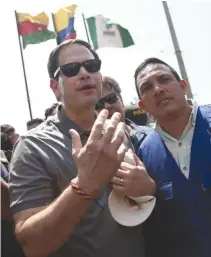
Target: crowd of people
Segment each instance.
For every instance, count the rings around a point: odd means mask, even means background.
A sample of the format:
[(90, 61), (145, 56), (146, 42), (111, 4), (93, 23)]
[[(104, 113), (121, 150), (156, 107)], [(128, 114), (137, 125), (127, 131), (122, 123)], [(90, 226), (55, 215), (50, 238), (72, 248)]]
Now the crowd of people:
[[(170, 65), (157, 58), (149, 58), (143, 61), (134, 72), (134, 83), (139, 99), (138, 106), (125, 106), (121, 94), (121, 86), (113, 78), (100, 74), (101, 61), (98, 55), (87, 42), (78, 39), (66, 41), (56, 47), (49, 56), (48, 67), (51, 88), (58, 102), (53, 104), (45, 112), (45, 119), (34, 119), (27, 122), (27, 133), (19, 136), (11, 125), (1, 125), (1, 212), (2, 234), (2, 257), (44, 257), (48, 256), (57, 257), (117, 256), (130, 257), (211, 257), (211, 105), (200, 106), (196, 103), (186, 99), (186, 83)], [(112, 217), (108, 205), (108, 198), (112, 189), (118, 195), (135, 197), (156, 196), (156, 203), (152, 213), (144, 223), (133, 227), (122, 226)], [(136, 164), (126, 163), (124, 157), (129, 148)], [(153, 126), (148, 126), (150, 117), (154, 121)]]

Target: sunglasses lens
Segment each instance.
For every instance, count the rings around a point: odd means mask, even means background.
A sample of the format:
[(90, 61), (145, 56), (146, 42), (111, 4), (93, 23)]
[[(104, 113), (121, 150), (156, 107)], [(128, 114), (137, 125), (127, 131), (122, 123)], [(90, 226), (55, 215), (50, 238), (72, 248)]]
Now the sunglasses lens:
[(92, 59), (93, 60), (89, 60), (83, 63), (84, 68), (89, 72), (91, 73), (98, 72), (100, 70), (101, 66), (101, 62), (100, 60)]
[(113, 93), (105, 97), (100, 100), (99, 101), (96, 105), (95, 109), (98, 110), (102, 110), (105, 106), (105, 102), (109, 104), (113, 104), (117, 102), (120, 98), (120, 97), (117, 93)]
[(77, 75), (78, 74), (81, 67), (82, 65), (88, 72), (92, 73), (97, 72), (100, 70), (101, 66), (101, 60), (91, 59), (93, 60), (89, 60), (81, 64), (82, 63), (71, 63), (61, 66), (61, 69), (63, 73), (66, 77), (72, 77)]
[(112, 94), (108, 96), (105, 98), (105, 101), (110, 104), (112, 104), (116, 103), (119, 98), (117, 94)]
[(71, 64), (67, 64), (61, 67), (61, 69), (63, 73), (66, 77), (71, 77), (76, 76), (79, 72), (81, 65), (80, 63), (69, 63)]

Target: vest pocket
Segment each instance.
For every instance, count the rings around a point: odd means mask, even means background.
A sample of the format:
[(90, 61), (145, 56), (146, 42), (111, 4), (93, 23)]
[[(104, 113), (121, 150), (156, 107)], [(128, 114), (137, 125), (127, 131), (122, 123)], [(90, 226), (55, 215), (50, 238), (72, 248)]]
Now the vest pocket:
[(158, 191), (158, 198), (161, 200), (169, 200), (173, 199), (173, 190), (172, 183), (170, 180), (169, 182), (165, 182), (161, 183), (159, 188)]

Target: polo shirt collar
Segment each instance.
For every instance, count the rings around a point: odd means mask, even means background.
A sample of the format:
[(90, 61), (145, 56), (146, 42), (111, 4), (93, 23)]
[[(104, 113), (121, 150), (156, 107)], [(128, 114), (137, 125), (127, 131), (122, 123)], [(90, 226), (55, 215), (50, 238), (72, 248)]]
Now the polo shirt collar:
[(90, 133), (80, 127), (75, 123), (71, 120), (66, 117), (63, 106), (61, 103), (57, 108), (56, 114), (54, 116), (50, 117), (50, 121), (54, 123), (63, 133), (70, 136), (69, 131), (71, 129), (72, 129), (76, 130), (79, 134), (81, 137), (84, 134)]

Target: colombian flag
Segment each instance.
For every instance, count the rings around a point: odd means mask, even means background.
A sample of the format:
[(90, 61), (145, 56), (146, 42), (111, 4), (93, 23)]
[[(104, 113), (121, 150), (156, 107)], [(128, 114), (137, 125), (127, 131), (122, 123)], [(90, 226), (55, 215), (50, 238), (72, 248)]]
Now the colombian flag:
[(23, 43), (23, 48), (24, 48), (29, 44), (36, 44), (47, 41), (47, 40), (55, 38), (56, 36), (54, 32), (47, 29), (49, 23), (49, 19), (47, 15), (43, 12), (35, 16), (33, 16), (27, 13), (17, 13), (17, 20), (19, 27), (19, 33), (22, 37)]
[(65, 40), (69, 39), (73, 39), (76, 38), (76, 32), (74, 28), (74, 18), (76, 7), (78, 6), (73, 4), (73, 5), (63, 8), (59, 10), (54, 14), (53, 15), (54, 24), (55, 30), (57, 34), (57, 43), (59, 44)]

